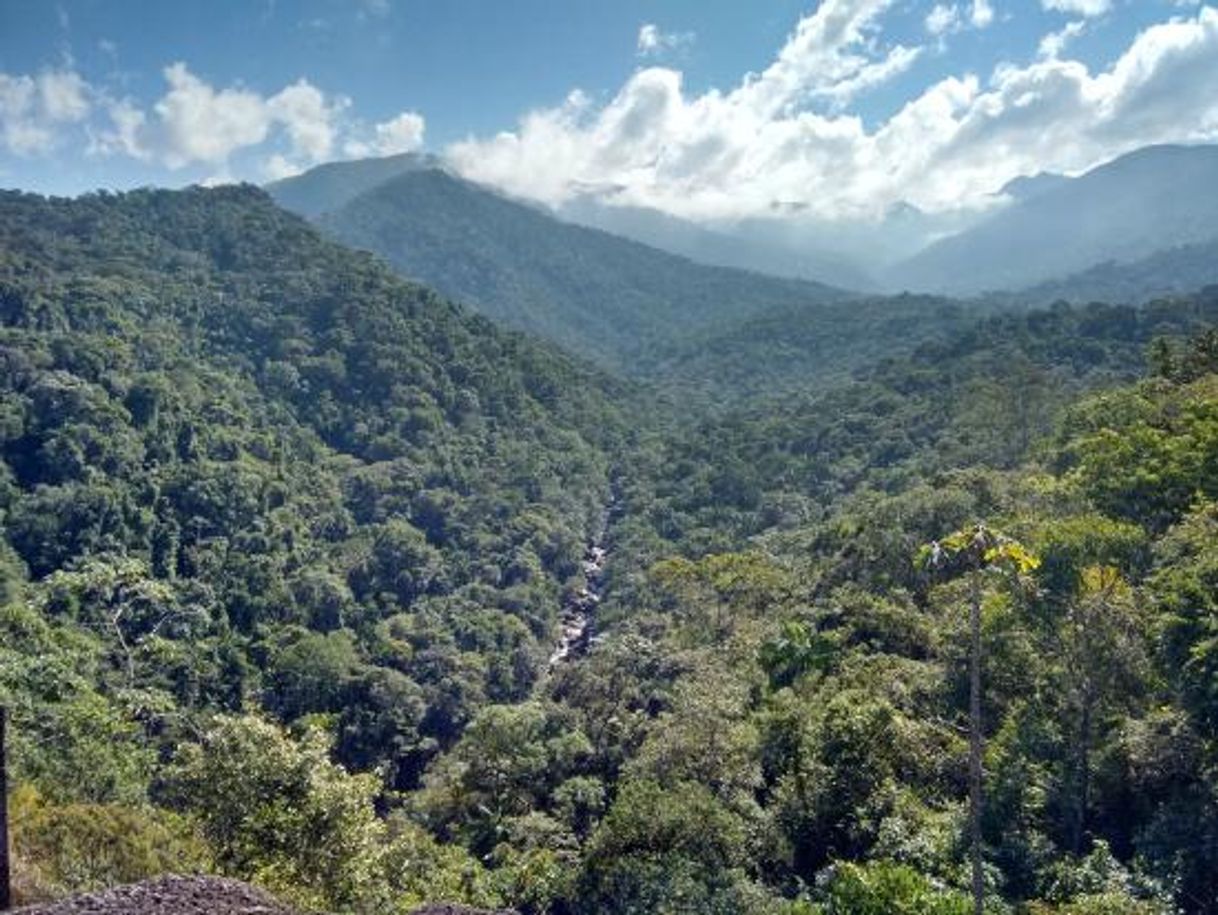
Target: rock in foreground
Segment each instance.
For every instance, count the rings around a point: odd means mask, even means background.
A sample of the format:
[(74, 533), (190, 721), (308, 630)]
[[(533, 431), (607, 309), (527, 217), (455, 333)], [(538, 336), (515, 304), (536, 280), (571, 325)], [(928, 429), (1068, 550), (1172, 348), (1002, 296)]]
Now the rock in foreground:
[(285, 906), (263, 891), (241, 882), (224, 878), (167, 876), (156, 879), (15, 910), (14, 915), (299, 915), (295, 911)]
[[(281, 903), (264, 891), (236, 880), (214, 877), (165, 876), (156, 879), (14, 910), (12, 915), (304, 915)], [(414, 910), (411, 915), (516, 915), (510, 912), (495, 912), (451, 904), (429, 904)]]

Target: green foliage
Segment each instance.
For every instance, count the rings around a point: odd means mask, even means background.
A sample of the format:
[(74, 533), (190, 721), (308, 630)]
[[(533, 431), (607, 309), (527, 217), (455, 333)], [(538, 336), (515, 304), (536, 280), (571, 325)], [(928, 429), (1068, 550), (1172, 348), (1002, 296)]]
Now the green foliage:
[(1065, 453), (1079, 486), (1104, 512), (1122, 519), (1135, 519), (1151, 529), (1159, 532), (1182, 516), (1198, 499), (1218, 496), (1218, 408), (1213, 392), (1213, 376), (1207, 376), (1184, 388), (1150, 383), (1087, 403), (1071, 423), (1087, 431), (1071, 440)]
[[(995, 912), (1213, 912), (1218, 803), (1213, 750), (1218, 730), (1216, 404), (1210, 337), (1154, 348), (1159, 377), (1131, 385), (1154, 337), (1182, 338), (1215, 313), (1212, 295), (1129, 308), (1090, 306), (981, 319), (934, 301), (852, 303), (792, 328), (790, 309), (705, 335), (703, 352), (653, 351), (651, 390), (628, 389), (397, 279), (370, 259), (330, 244), (249, 187), (52, 200), (0, 195), (0, 696), (12, 712), (12, 768), (21, 785), (23, 880), (46, 894), (172, 869), (207, 867), (260, 881), (305, 906), (405, 913), (424, 900), (513, 907), (526, 914), (958, 911), (965, 874), (968, 594), (976, 586), (982, 611), (986, 885)], [(588, 653), (547, 667), (564, 606), (593, 615)], [(746, 368), (783, 399), (740, 388), (737, 409), (696, 409)], [(835, 385), (825, 379), (882, 352), (890, 357)], [(580, 564), (591, 541), (610, 550), (604, 571)]]
[(393, 784), (413, 785), (436, 746), (451, 744), (482, 702), (521, 698), (535, 680), (557, 622), (558, 597), (577, 575), (580, 553), (609, 493), (609, 446), (621, 434), (613, 383), (578, 369), (565, 357), (495, 328), (321, 237), (250, 187), (51, 200), (8, 192), (0, 198), (0, 505), (5, 525), (0, 567), (5, 599), (25, 598), (64, 635), (81, 636), (52, 697), (51, 671), (31, 677), (25, 668), (48, 663), (45, 641), (6, 651), (0, 676), (13, 685), (21, 730), (45, 732), (18, 763), (49, 794), (100, 800), (139, 797), (147, 774), (120, 771), (181, 736), (177, 713), (238, 709), (257, 696), (284, 719), (342, 710), (333, 723), (343, 759), (361, 766), (385, 765)]
[(969, 915), (972, 910), (971, 899), (962, 892), (938, 887), (911, 867), (884, 861), (877, 861), (862, 865), (844, 862), (835, 868), (826, 894), (825, 915)]
[(154, 809), (102, 804), (52, 804), (31, 787), (18, 787), (10, 801), (10, 815), (13, 826), (12, 850), (15, 861), (14, 881), (20, 901), (33, 902), (68, 894), (90, 892), (121, 883), (129, 883), (166, 873), (200, 872), (210, 868), (208, 848), (187, 822), (169, 813)]
[(220, 719), (199, 745), (186, 745), (168, 776), (167, 797), (184, 810), (196, 816), (223, 869), (314, 905), (352, 906), (368, 891), (382, 862), (385, 829), (373, 810), (378, 781), (370, 775), (350, 775), (329, 760), (327, 739), (314, 729), (296, 743), (273, 724), (251, 717)]
[(577, 894), (579, 912), (638, 914), (649, 912), (711, 912), (750, 911), (739, 903), (748, 893), (747, 880), (741, 869), (746, 839), (745, 823), (716, 800), (706, 788), (684, 781), (662, 786), (653, 781), (628, 781), (590, 841), (586, 863)]

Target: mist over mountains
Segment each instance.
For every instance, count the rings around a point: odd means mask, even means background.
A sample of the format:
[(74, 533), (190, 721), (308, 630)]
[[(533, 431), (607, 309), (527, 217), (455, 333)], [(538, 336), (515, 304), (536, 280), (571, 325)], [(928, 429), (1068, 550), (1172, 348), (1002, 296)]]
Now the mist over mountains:
[(1072, 179), (1042, 177), (1015, 185), (1015, 202), (970, 229), (939, 241), (888, 271), (888, 286), (956, 294), (970, 294), (986, 290), (1022, 288), (1080, 272), (1106, 262), (1131, 263), (1170, 248), (1213, 241), (1218, 237), (1218, 147), (1157, 146), (1136, 151)]
[[(628, 240), (649, 246), (648, 263), (686, 272), (657, 254), (664, 251), (700, 264), (807, 281), (857, 293), (908, 292), (965, 296), (1001, 291), (1008, 301), (1043, 303), (1057, 297), (1072, 301), (1118, 298), (1132, 302), (1158, 294), (1188, 291), (1218, 279), (1207, 245), (1218, 241), (1218, 148), (1210, 146), (1155, 146), (1136, 151), (1075, 177), (1043, 172), (1014, 179), (996, 192), (991, 209), (930, 214), (909, 205), (892, 207), (881, 220), (824, 221), (805, 211), (704, 226), (654, 209), (616, 203), (612, 189), (588, 189), (555, 208), (507, 197), (491, 188), (462, 181), (439, 158), (414, 154), (327, 164), (267, 186), (278, 203), (326, 226), (335, 236), (385, 255), (399, 268), (514, 325), (575, 346), (586, 334), (547, 327), (549, 300), (572, 292), (553, 277), (491, 282), (487, 269), (531, 272), (525, 264), (469, 267), (462, 281), (428, 260), (425, 248), (453, 250), (436, 225), (460, 237), (459, 221), (469, 218), (468, 245), (489, 229), (474, 216), (489, 208), (524, 221), (507, 232), (500, 254), (510, 252), (524, 225), (597, 261)], [(754, 279), (767, 305), (790, 306), (793, 295), (816, 301), (834, 297), (830, 291), (778, 286)], [(745, 319), (753, 309), (736, 310), (729, 297), (679, 312), (680, 320)], [(620, 315), (597, 314), (586, 317), (611, 339), (630, 326), (638, 333), (652, 321), (636, 315), (619, 327)], [(655, 276), (655, 270), (638, 271), (610, 259), (602, 265), (627, 284)], [(643, 280), (637, 307), (665, 297)], [(575, 231), (575, 225), (600, 230), (616, 239)], [(511, 307), (494, 301), (514, 287)], [(398, 177), (424, 172), (433, 173), (387, 186)], [(447, 196), (441, 215), (435, 214), (442, 185)]]

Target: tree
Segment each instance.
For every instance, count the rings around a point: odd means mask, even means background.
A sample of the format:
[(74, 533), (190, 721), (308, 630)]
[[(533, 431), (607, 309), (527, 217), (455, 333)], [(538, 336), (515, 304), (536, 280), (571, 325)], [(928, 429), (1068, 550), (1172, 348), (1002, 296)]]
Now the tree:
[(968, 898), (959, 892), (934, 886), (929, 879), (908, 866), (886, 861), (876, 861), (860, 864), (846, 862), (836, 865), (826, 894), (825, 915), (966, 915), (970, 910)]
[(257, 882), (307, 905), (347, 908), (376, 890), (385, 855), (385, 824), (377, 818), (374, 804), (381, 782), (374, 774), (351, 775), (329, 760), (329, 741), (320, 731), (310, 728), (298, 742), (271, 722), (252, 716), (218, 718), (201, 743), (183, 746), (167, 776), (167, 796), (178, 808), (197, 817), (219, 864), (226, 872)]
[(1022, 575), (1039, 567), (1039, 560), (1016, 541), (991, 531), (982, 523), (971, 530), (961, 530), (924, 548), (919, 554), (920, 564), (936, 575), (949, 574), (966, 575), (969, 587), (969, 785), (971, 878), (974, 915), (983, 915), (985, 893), (982, 846), (983, 760), (984, 742), (981, 711), (982, 664), (981, 611), (984, 577), (987, 572), (996, 572), (1005, 577)]
[(1066, 703), (1074, 722), (1074, 734), (1071, 740), (1074, 776), (1070, 781), (1070, 795), (1074, 801), (1069, 843), (1075, 855), (1082, 855), (1088, 830), (1092, 785), (1092, 752), (1101, 713), (1118, 706), (1122, 699), (1137, 694), (1139, 684), (1145, 680), (1146, 657), (1142, 645), (1141, 627), (1131, 589), (1114, 567), (1088, 566), (1082, 573), (1079, 593), (1069, 606), (1060, 629), (1066, 680)]

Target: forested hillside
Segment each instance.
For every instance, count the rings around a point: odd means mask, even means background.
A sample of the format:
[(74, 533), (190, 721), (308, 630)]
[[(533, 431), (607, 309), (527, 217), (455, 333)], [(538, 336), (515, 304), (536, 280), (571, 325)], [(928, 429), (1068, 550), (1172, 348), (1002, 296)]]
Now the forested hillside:
[(1218, 282), (1218, 238), (1204, 243), (1184, 245), (1160, 250), (1148, 256), (1128, 263), (1106, 262), (1081, 272), (1042, 283), (1014, 293), (996, 294), (993, 300), (1009, 304), (1044, 306), (1060, 301), (1081, 303), (1102, 302), (1133, 304), (1171, 295), (1182, 295)]
[[(719, 324), (639, 365), (648, 387), (612, 380), (396, 277), (377, 260), (336, 245), (250, 187), (55, 199), (0, 195), (0, 587), (0, 702), (12, 708), (16, 891), (31, 900), (179, 871), (213, 871), (263, 885), (302, 909), (405, 913), (424, 900), (513, 908), (527, 915), (849, 915), (969, 913), (969, 607), (977, 600), (985, 751), (981, 857), (989, 912), (1011, 915), (1218, 913), (1218, 718), (1214, 621), (1218, 616), (1218, 289), (1133, 307), (1093, 304), (1006, 315), (930, 298), (869, 299), (818, 330), (779, 310)], [(594, 634), (564, 659), (547, 663), (573, 600), (594, 617)]]
[(778, 306), (808, 308), (848, 297), (846, 293), (817, 283), (780, 279), (733, 269), (707, 266), (596, 230), (560, 222), (538, 208), (519, 203), (438, 170), (408, 171), (380, 184), (319, 219), (320, 228), (346, 244), (376, 252), (405, 275), (420, 280), (509, 327), (528, 331), (606, 366), (631, 374), (638, 354), (652, 345), (674, 342), (699, 329), (719, 322), (740, 320)]
[[(333, 243), (250, 187), (51, 200), (8, 192), (0, 198), (1, 507), (4, 527), (0, 700), (13, 707), (18, 777), (31, 786), (30, 804), (127, 805), (64, 808), (92, 825), (71, 842), (88, 843), (88, 830), (132, 818), (130, 842), (156, 856), (160, 827), (137, 814), (160, 779), (158, 762), (199, 731), (203, 714), (260, 707), (288, 722), (312, 717), (333, 740), (335, 758), (390, 788), (406, 788), (484, 705), (528, 697), (556, 638), (560, 594), (581, 582), (579, 559), (610, 495), (610, 454), (626, 428), (610, 398), (620, 390), (542, 346), (495, 328)], [(48, 879), (77, 879), (71, 846), (44, 837), (57, 861)], [(332, 878), (320, 864), (303, 877), (302, 891)]]
[(281, 204), (314, 216), (322, 230), (352, 245), (379, 253), (406, 276), (418, 278), (508, 326), (529, 331), (630, 378), (647, 381), (670, 394), (708, 405), (739, 402), (758, 394), (808, 390), (846, 378), (853, 369), (963, 327), (982, 305), (970, 306), (931, 296), (865, 297), (809, 283), (701, 264), (598, 231), (560, 222), (541, 210), (515, 202), (407, 157), (327, 165), (267, 188)]

